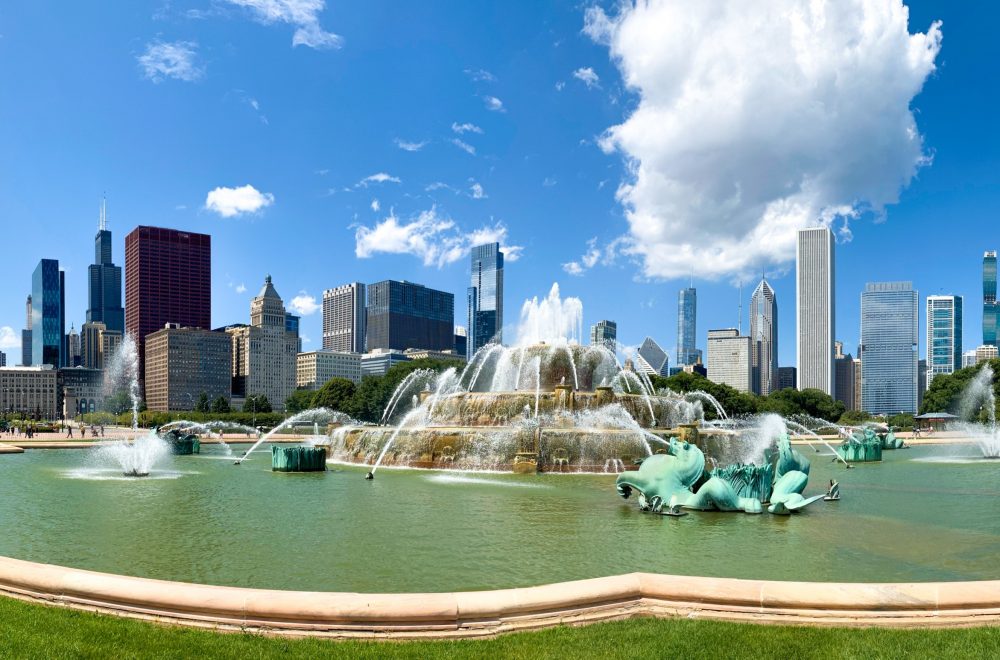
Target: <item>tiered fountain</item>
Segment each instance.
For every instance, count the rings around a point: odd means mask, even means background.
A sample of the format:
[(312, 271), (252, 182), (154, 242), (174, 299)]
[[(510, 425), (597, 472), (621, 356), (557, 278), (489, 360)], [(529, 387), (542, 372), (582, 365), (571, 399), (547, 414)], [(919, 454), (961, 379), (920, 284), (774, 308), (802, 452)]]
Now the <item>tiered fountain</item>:
[(703, 418), (703, 401), (719, 405), (705, 392), (683, 394), (654, 390), (647, 375), (622, 366), (613, 351), (604, 346), (579, 345), (583, 306), (577, 298), (561, 299), (555, 284), (547, 298), (528, 300), (523, 307), (517, 342), (511, 347), (491, 343), (479, 350), (461, 372), (453, 369), (437, 374), (428, 370), (415, 370), (396, 388), (378, 426), (345, 425), (333, 430), (330, 449), (331, 460), (372, 465), (371, 477), (380, 465), (524, 472), (549, 471), (618, 471), (658, 451), (666, 451), (668, 437), (682, 434), (686, 439), (703, 439), (695, 429)]

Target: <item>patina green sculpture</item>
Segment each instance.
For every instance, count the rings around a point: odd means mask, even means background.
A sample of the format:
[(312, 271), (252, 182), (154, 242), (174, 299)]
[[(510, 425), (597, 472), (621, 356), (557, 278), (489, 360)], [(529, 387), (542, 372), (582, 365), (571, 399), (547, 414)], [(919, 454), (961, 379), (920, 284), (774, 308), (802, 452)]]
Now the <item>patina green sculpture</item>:
[(183, 455), (200, 454), (200, 440), (197, 435), (191, 434), (186, 434), (178, 429), (174, 429), (160, 436), (169, 446), (172, 454), (177, 455)]
[(762, 466), (737, 464), (717, 469), (710, 473), (706, 471), (704, 454), (697, 446), (671, 439), (666, 454), (657, 454), (644, 459), (638, 470), (621, 473), (616, 482), (617, 492), (624, 498), (629, 498), (633, 490), (638, 492), (639, 505), (642, 510), (662, 513), (665, 505), (668, 511), (675, 511), (679, 507), (702, 510), (743, 511), (747, 513), (760, 513), (763, 509), (762, 502), (770, 502), (769, 512), (777, 514), (791, 513), (824, 496), (823, 494), (806, 500), (801, 494), (808, 480), (809, 462), (798, 452), (792, 449), (787, 434), (778, 439), (778, 450), (775, 463)]
[(274, 445), (272, 449), (272, 471), (281, 472), (313, 472), (326, 470), (327, 451), (325, 447), (309, 447), (303, 446), (281, 447)]
[(902, 440), (897, 438), (892, 427), (889, 427), (887, 433), (880, 436), (881, 445), (883, 450), (893, 450), (907, 448)]
[(810, 463), (801, 453), (791, 447), (790, 440), (788, 434), (782, 434), (778, 441), (778, 456), (775, 466), (775, 481), (768, 509), (770, 513), (785, 515), (802, 508), (815, 501), (823, 498), (825, 493), (809, 498), (802, 497), (802, 493), (807, 485)]
[(841, 457), (848, 463), (857, 462), (877, 462), (882, 460), (883, 441), (876, 434), (872, 428), (866, 427), (862, 435), (854, 434), (843, 442), (838, 450)]

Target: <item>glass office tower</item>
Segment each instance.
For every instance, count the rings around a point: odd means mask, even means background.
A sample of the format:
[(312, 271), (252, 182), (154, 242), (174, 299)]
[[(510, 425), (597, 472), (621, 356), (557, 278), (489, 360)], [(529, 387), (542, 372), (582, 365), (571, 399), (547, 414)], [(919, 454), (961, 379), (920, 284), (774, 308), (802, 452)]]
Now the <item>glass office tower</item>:
[(66, 366), (65, 299), (65, 278), (57, 260), (42, 259), (34, 271), (32, 281), (32, 303), (31, 307), (32, 321), (32, 365), (50, 365), (57, 368)]
[(502, 344), (504, 256), (498, 243), (490, 243), (471, 248), (471, 284), (467, 292), (468, 298), (468, 329), (467, 354), (469, 359), (483, 346), (492, 341)]
[(927, 362), (926, 387), (929, 387), (934, 377), (939, 374), (950, 374), (962, 367), (962, 357), (963, 297), (954, 295), (937, 295), (926, 297), (926, 358)]
[(696, 327), (697, 299), (696, 288), (689, 287), (680, 290), (678, 296), (678, 340), (676, 354), (676, 362), (678, 366), (690, 365), (698, 362), (698, 352), (696, 348)]
[(988, 251), (984, 253), (983, 264), (983, 345), (997, 346), (998, 315), (997, 294), (997, 251)]
[(452, 350), (454, 346), (454, 294), (428, 288), (422, 285), (409, 282), (387, 280), (366, 286), (367, 296), (366, 350), (389, 349), (404, 350), (409, 348), (441, 351)]
[(913, 289), (911, 282), (867, 283), (861, 299), (862, 410), (872, 414), (916, 413), (918, 399), (918, 292)]

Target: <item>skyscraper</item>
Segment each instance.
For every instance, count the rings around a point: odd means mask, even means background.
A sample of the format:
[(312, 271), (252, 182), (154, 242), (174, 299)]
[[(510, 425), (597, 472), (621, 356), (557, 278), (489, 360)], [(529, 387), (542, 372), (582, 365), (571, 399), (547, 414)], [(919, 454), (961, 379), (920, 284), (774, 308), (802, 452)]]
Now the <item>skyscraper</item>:
[(492, 341), (502, 344), (503, 308), (504, 254), (500, 249), (499, 243), (489, 243), (471, 248), (471, 284), (468, 290), (468, 328), (467, 355), (469, 359), (483, 346)]
[(273, 285), (269, 274), (258, 295), (251, 302), (251, 324), (232, 326), (226, 330), (232, 338), (232, 358), (233, 380), (232, 391), (235, 396), (246, 397), (253, 395), (264, 395), (275, 410), (284, 410), (285, 401), (296, 388), (299, 339), (296, 333), (288, 330), (283, 302)]
[(127, 235), (125, 241), (125, 324), (127, 332), (134, 335), (139, 350), (140, 362), (140, 377), (144, 377), (145, 362), (144, 341), (146, 336), (172, 323), (180, 326), (207, 329), (211, 329), (211, 237), (208, 235), (140, 225)]
[(443, 351), (452, 349), (454, 345), (454, 294), (428, 288), (422, 285), (403, 281), (387, 280), (367, 285), (367, 318), (366, 351), (370, 352), (376, 349), (389, 349), (404, 350), (408, 348), (426, 349)]
[(664, 350), (650, 337), (646, 337), (637, 352), (635, 365), (637, 369), (651, 375), (656, 375), (665, 376), (669, 375), (669, 363), (668, 356)]
[(26, 304), (26, 322), (25, 327), (22, 331), (22, 351), (21, 366), (32, 366), (32, 360), (33, 343), (32, 336), (32, 296), (28, 294)]
[(59, 267), (58, 260), (42, 259), (34, 271), (32, 281), (31, 313), (32, 317), (32, 364), (37, 366), (48, 365), (57, 368), (65, 367), (66, 353), (65, 310), (65, 274)]
[(600, 345), (604, 346), (614, 353), (617, 349), (617, 326), (615, 321), (607, 320), (601, 320), (591, 327), (590, 345)]
[(983, 333), (983, 345), (997, 346), (998, 316), (1000, 308), (997, 303), (997, 251), (985, 251), (983, 261), (983, 319), (982, 323)]
[(926, 298), (926, 359), (927, 363), (926, 386), (929, 387), (936, 374), (949, 374), (962, 367), (962, 359), (963, 297), (954, 295), (933, 295)]
[(64, 367), (77, 367), (81, 365), (81, 339), (80, 334), (75, 331), (75, 326), (71, 324), (71, 329), (66, 338), (66, 356), (64, 359)]
[(855, 384), (856, 384), (855, 360), (851, 354), (843, 354), (843, 342), (836, 341), (834, 359), (836, 401), (841, 401), (847, 410), (856, 410)]
[(861, 298), (861, 358), (863, 362), (862, 381), (862, 410), (874, 414), (916, 413), (918, 400), (918, 292), (913, 289), (911, 282), (881, 282), (867, 284)]
[(833, 361), (833, 347), (835, 328), (835, 252), (833, 235), (829, 228), (817, 227), (798, 231), (796, 261), (797, 292), (796, 299), (797, 333), (797, 376), (799, 389), (816, 388), (833, 396), (835, 392)]
[(728, 385), (740, 391), (749, 392), (752, 386), (752, 360), (751, 337), (741, 336), (737, 328), (726, 328), (728, 329), (709, 330), (707, 344), (707, 378), (714, 382)]
[(356, 282), (323, 291), (322, 350), (344, 352), (365, 353), (366, 318), (366, 289), (364, 283)]
[(696, 288), (689, 287), (680, 290), (678, 294), (678, 327), (677, 334), (678, 338), (676, 354), (677, 365), (681, 366), (694, 364), (698, 362), (700, 357), (699, 352), (696, 347), (696, 329), (697, 299)]
[(86, 315), (87, 322), (101, 322), (110, 331), (124, 332), (124, 311), (122, 307), (122, 295), (121, 268), (112, 263), (112, 233), (107, 229), (106, 214), (106, 205), (102, 203), (100, 215), (99, 228), (95, 238), (95, 262), (88, 267), (89, 284), (88, 291), (88, 309)]
[(763, 277), (751, 296), (750, 315), (750, 331), (752, 354), (753, 391), (757, 394), (765, 396), (778, 389), (778, 314), (775, 293)]

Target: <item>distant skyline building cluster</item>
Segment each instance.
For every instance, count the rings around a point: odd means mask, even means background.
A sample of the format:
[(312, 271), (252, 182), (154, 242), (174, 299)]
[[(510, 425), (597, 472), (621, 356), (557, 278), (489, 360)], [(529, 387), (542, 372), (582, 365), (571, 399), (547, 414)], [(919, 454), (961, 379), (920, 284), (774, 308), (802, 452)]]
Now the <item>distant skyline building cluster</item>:
[[(66, 331), (66, 274), (55, 259), (42, 258), (32, 274), (30, 295), (26, 296), (21, 366), (8, 366), (8, 357), (0, 352), (0, 368), (27, 369), (24, 378), (47, 381), (55, 373), (56, 403), (38, 398), (33, 406), (71, 417), (94, 409), (103, 395), (96, 384), (127, 332), (137, 337), (141, 384), (149, 408), (156, 410), (187, 410), (202, 394), (240, 406), (248, 397), (264, 395), (277, 411), (296, 388), (317, 389), (334, 376), (358, 382), (366, 375), (382, 375), (393, 365), (418, 359), (467, 359), (492, 342), (503, 342), (504, 253), (497, 242), (471, 247), (467, 326), (455, 326), (455, 294), (403, 280), (347, 283), (322, 292), (322, 349), (303, 353), (299, 316), (288, 312), (269, 275), (250, 305), (250, 322), (211, 328), (211, 237), (206, 234), (139, 225), (125, 237), (124, 272), (115, 264), (105, 206), (102, 202), (93, 263), (88, 268), (87, 321)], [(796, 232), (796, 366), (779, 366), (778, 298), (764, 275), (749, 296), (749, 333), (744, 336), (740, 327), (708, 330), (705, 365), (697, 341), (697, 290), (692, 284), (678, 290), (676, 362), (672, 369), (667, 351), (651, 335), (646, 337), (627, 363), (653, 377), (691, 370), (741, 391), (767, 396), (783, 388), (818, 389), (841, 401), (846, 409), (878, 414), (915, 413), (935, 377), (998, 356), (997, 252), (983, 253), (983, 345), (963, 351), (964, 297), (947, 294), (926, 297), (925, 360), (919, 360), (919, 294), (909, 282), (869, 282), (861, 295), (860, 343), (854, 356), (836, 339), (835, 240), (829, 227), (814, 227)], [(619, 331), (616, 321), (602, 318), (591, 326), (590, 343), (617, 352)]]

